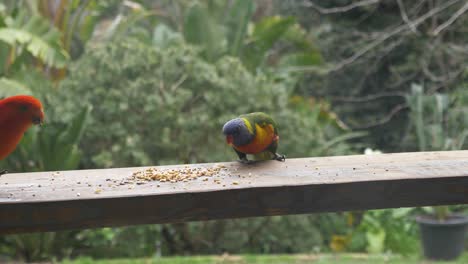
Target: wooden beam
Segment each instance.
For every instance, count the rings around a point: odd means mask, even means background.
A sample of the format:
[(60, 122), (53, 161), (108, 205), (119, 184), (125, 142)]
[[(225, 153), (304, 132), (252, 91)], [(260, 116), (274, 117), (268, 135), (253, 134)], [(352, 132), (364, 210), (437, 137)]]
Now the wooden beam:
[[(235, 163), (221, 163), (227, 167), (212, 177), (202, 177), (186, 182), (162, 182), (152, 181), (141, 185), (128, 181), (134, 172), (146, 168), (129, 168), (11, 174), (0, 176), (0, 234), (14, 233), (157, 223), (168, 223), (217, 219), (357, 210), (384, 208), (458, 204), (468, 203), (468, 151), (452, 151), (448, 152), (430, 152), (289, 159), (284, 162), (270, 161), (249, 165)], [(190, 168), (210, 168), (219, 164), (188, 164)], [(187, 165), (157, 167), (162, 170), (183, 168)]]

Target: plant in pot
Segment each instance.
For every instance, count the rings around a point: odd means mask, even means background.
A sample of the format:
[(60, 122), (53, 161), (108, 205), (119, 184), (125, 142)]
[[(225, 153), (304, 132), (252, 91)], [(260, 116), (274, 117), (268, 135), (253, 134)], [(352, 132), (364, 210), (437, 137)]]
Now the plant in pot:
[(437, 260), (452, 260), (460, 256), (464, 249), (464, 243), (467, 227), (468, 229), (468, 216), (456, 213), (457, 211), (448, 206), (435, 206), (425, 210), (427, 214), (420, 215), (416, 217), (416, 221), (419, 223), (423, 248), (425, 257)]
[[(430, 95), (424, 94), (422, 86), (417, 85), (413, 85), (411, 94), (406, 97), (410, 112), (410, 119), (412, 123), (412, 131), (408, 135), (406, 139), (412, 142), (417, 142), (417, 148), (421, 151), (456, 150), (462, 149), (466, 146), (465, 141), (468, 135), (468, 116), (464, 114), (468, 107), (468, 93), (461, 90), (449, 96), (449, 95), (435, 93)], [(420, 227), (422, 243), (425, 257), (431, 259), (450, 260), (455, 259), (463, 252), (465, 236), (468, 225), (468, 216), (456, 212), (464, 206), (435, 206), (422, 209), (424, 213), (416, 217), (416, 221), (419, 223)]]

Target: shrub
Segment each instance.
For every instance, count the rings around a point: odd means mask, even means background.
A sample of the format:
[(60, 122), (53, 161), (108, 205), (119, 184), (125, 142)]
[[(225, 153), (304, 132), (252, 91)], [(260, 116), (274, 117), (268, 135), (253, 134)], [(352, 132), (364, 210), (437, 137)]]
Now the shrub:
[[(234, 153), (225, 145), (221, 132), (221, 128), (224, 122), (240, 114), (256, 111), (263, 111), (271, 114), (278, 122), (281, 136), (280, 151), (291, 157), (318, 155), (328, 151), (320, 148), (331, 138), (344, 132), (336, 125), (336, 119), (329, 117), (323, 118), (322, 104), (295, 103), (290, 101), (291, 79), (287, 76), (274, 76), (260, 72), (254, 75), (247, 70), (236, 57), (223, 57), (212, 65), (200, 58), (197, 48), (181, 43), (164, 49), (140, 43), (131, 39), (127, 39), (89, 47), (85, 55), (70, 67), (70, 76), (62, 83), (57, 100), (56, 115), (63, 120), (70, 118), (70, 114), (82, 104), (91, 104), (94, 108), (91, 118), (89, 128), (84, 135), (82, 146), (86, 153), (85, 166), (107, 167), (199, 162), (231, 160), (236, 158)], [(336, 149), (341, 152), (348, 151), (347, 145), (339, 140), (335, 143), (343, 146)]]

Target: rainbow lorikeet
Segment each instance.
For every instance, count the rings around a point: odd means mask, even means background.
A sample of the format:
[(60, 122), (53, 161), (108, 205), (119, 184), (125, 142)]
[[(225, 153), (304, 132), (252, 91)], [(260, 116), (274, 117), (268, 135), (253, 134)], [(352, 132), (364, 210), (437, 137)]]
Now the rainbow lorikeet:
[(253, 154), (256, 160), (262, 160), (271, 159), (281, 161), (285, 161), (285, 156), (277, 153), (276, 152), (278, 145), (279, 137), (276, 122), (267, 114), (260, 112), (256, 112), (243, 115), (229, 121), (223, 126), (223, 133), (226, 137), (227, 143), (232, 146), (242, 163), (248, 163), (252, 162), (247, 159), (247, 154)]

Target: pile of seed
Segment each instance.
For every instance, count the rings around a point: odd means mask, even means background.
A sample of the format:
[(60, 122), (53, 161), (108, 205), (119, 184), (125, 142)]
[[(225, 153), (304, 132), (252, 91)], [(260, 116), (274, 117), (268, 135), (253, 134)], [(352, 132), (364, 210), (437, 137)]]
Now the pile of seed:
[(214, 176), (219, 175), (221, 171), (227, 168), (223, 165), (219, 165), (211, 167), (203, 167), (191, 168), (188, 166), (181, 168), (167, 169), (149, 168), (145, 170), (134, 172), (132, 176), (133, 179), (139, 181), (150, 181), (169, 182), (173, 183), (180, 182), (187, 182), (202, 177), (210, 177)]

